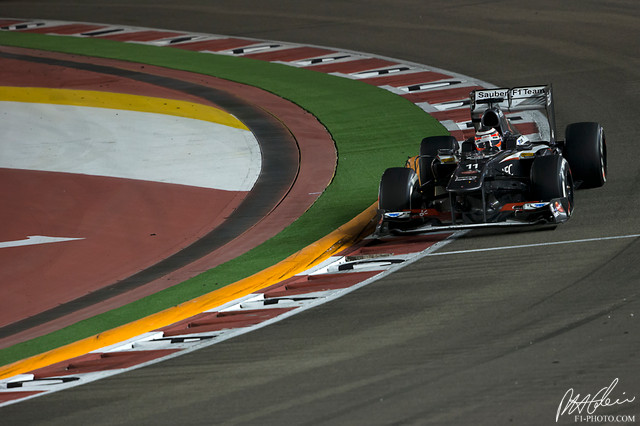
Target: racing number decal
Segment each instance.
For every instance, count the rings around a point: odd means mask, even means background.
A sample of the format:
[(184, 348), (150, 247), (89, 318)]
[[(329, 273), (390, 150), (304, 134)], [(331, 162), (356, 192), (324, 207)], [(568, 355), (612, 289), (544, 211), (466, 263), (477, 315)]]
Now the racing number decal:
[(479, 163), (468, 163), (470, 164), (466, 164), (465, 166), (469, 171), (474, 170), (476, 170), (477, 171), (479, 167), (478, 164)]

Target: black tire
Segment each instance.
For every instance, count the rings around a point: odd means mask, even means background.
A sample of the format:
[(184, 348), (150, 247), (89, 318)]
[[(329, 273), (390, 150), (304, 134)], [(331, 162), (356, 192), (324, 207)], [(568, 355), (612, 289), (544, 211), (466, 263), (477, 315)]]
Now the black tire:
[(425, 187), (425, 192), (429, 193), (433, 192), (433, 188), (438, 176), (434, 175), (433, 163), (440, 149), (444, 149), (456, 151), (458, 150), (458, 143), (454, 136), (435, 136), (424, 138), (421, 142), (419, 160), (420, 184)]
[(400, 211), (418, 207), (416, 198), (418, 194), (416, 188), (418, 179), (416, 173), (413, 169), (396, 167), (387, 169), (382, 176), (379, 188), (379, 209), (386, 211)]
[(420, 150), (420, 156), (426, 156), (435, 157), (440, 149), (445, 149), (457, 151), (458, 147), (457, 140), (452, 136), (433, 136), (431, 137), (426, 137), (421, 141)]
[(598, 123), (592, 122), (582, 122), (568, 125), (565, 132), (565, 140), (563, 154), (569, 163), (576, 182), (581, 181), (579, 188), (581, 189), (601, 187), (605, 184), (607, 175), (607, 161), (606, 142), (603, 128)]
[(549, 201), (553, 199), (566, 197), (569, 201), (569, 205), (573, 206), (573, 195), (574, 189), (572, 173), (570, 166), (560, 155), (547, 155), (536, 158), (533, 163), (531, 169), (531, 194), (534, 199), (538, 201)]

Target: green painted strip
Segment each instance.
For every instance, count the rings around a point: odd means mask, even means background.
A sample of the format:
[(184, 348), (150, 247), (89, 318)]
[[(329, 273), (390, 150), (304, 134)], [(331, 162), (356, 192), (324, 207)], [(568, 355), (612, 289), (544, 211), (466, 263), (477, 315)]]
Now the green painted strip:
[(407, 157), (415, 154), (421, 138), (428, 135), (443, 135), (448, 133), (437, 121), (404, 98), (365, 83), (307, 70), (249, 59), (199, 53), (168, 47), (159, 47), (94, 39), (11, 32), (0, 32), (0, 45), (15, 46), (131, 61), (206, 74), (262, 88), (294, 102), (314, 115), (331, 132), (336, 144), (339, 158), (335, 178), (325, 192), (305, 214), (279, 234), (248, 253), (183, 283), (115, 310), (86, 320), (56, 332), (0, 351), (0, 366), (104, 331), (191, 299), (246, 277), (280, 261), (289, 255), (326, 235), (364, 210), (376, 199), (379, 180), (384, 169), (403, 164)]

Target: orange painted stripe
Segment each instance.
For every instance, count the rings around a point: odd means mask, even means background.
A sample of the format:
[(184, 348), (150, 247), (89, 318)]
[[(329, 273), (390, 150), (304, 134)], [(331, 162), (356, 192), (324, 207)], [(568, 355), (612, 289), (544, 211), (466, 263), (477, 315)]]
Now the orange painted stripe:
[(116, 109), (171, 115), (210, 122), (248, 131), (248, 127), (234, 116), (218, 108), (188, 101), (168, 99), (122, 93), (106, 92), (90, 90), (81, 90), (35, 87), (22, 87), (0, 86), (0, 101), (53, 104)]

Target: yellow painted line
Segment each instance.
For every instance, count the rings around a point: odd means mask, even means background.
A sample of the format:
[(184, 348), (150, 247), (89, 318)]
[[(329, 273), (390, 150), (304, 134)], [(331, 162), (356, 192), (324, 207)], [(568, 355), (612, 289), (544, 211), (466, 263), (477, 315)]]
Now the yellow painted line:
[(372, 231), (375, 225), (377, 202), (350, 221), (333, 232), (275, 265), (244, 279), (184, 303), (125, 325), (67, 345), (8, 365), (0, 368), (0, 380), (70, 359), (126, 340), (150, 331), (167, 326), (263, 289), (304, 271), (349, 247)]
[(18, 87), (0, 86), (0, 101), (8, 101), (30, 103), (40, 103), (105, 108), (170, 115), (207, 121), (239, 129), (249, 130), (242, 122), (232, 115), (219, 109), (206, 105), (184, 101), (136, 95), (86, 90), (58, 89), (30, 87)]

